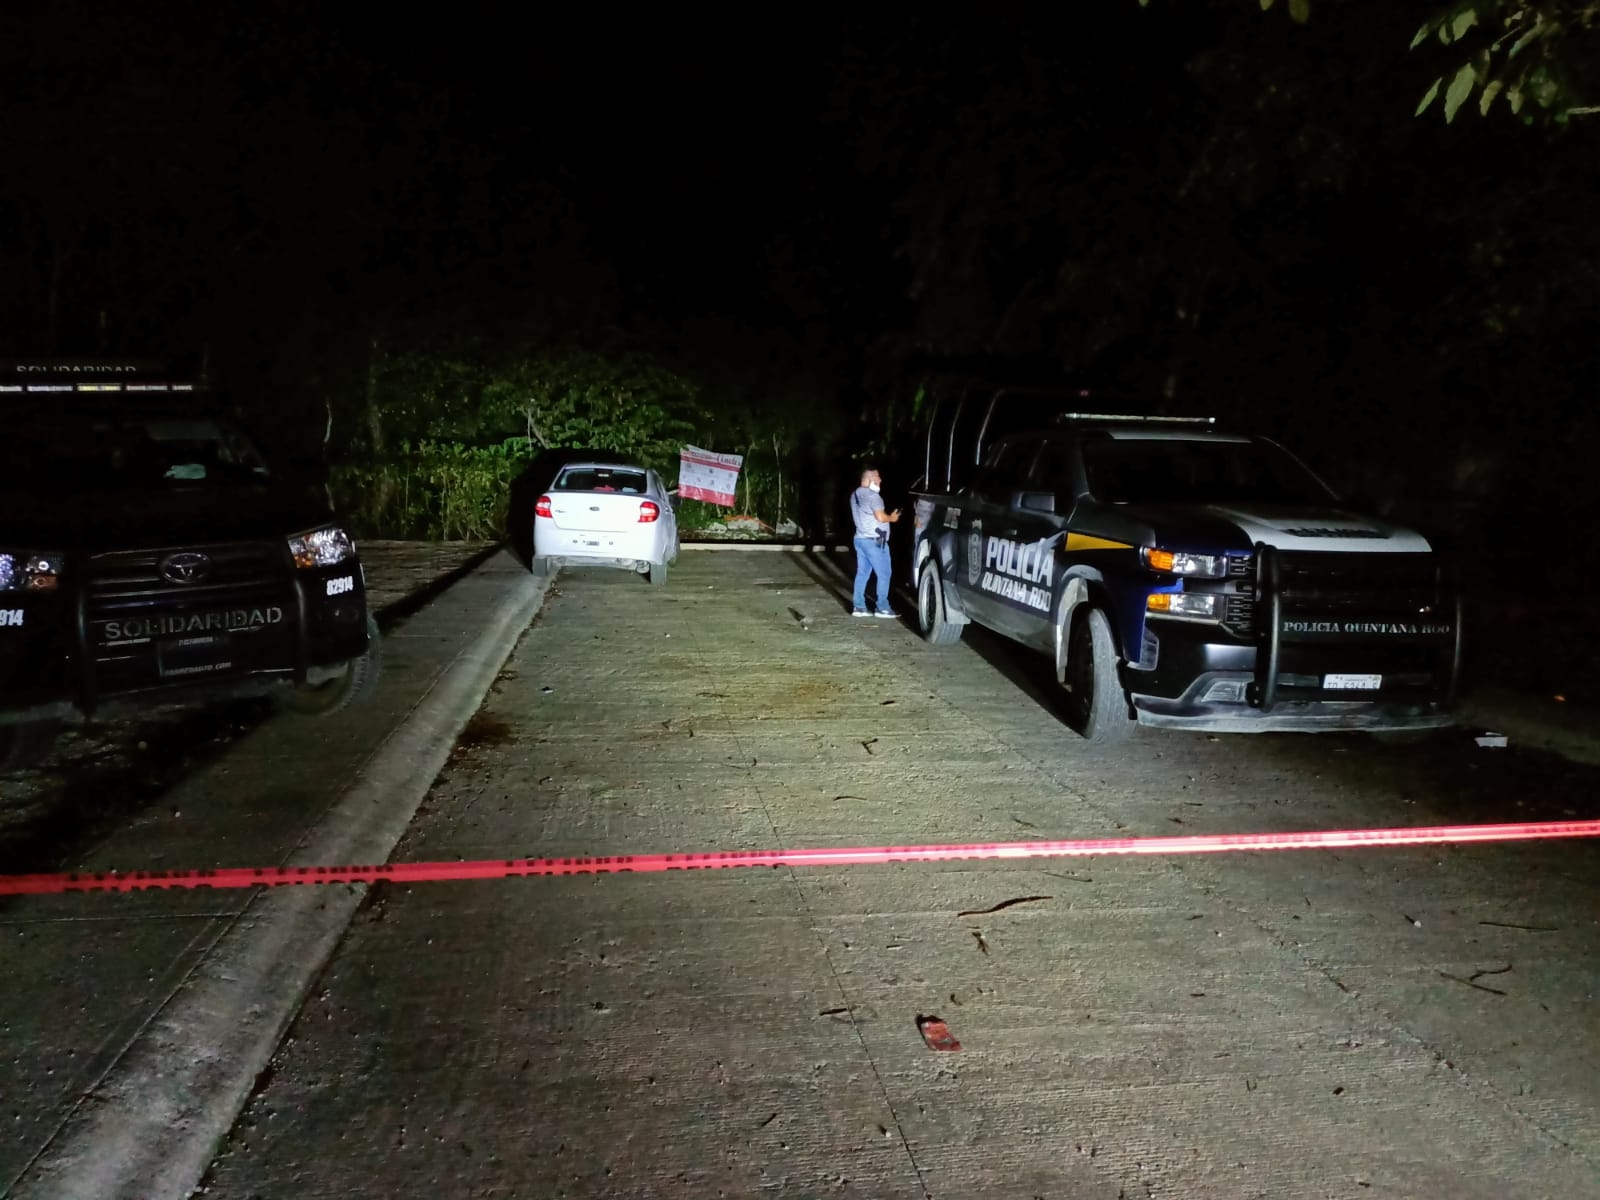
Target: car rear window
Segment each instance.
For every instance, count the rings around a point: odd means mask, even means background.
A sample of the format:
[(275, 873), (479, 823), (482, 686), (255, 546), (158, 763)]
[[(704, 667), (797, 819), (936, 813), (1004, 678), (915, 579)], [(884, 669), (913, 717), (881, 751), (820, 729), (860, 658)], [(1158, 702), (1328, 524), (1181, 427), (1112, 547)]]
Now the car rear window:
[(613, 492), (637, 494), (645, 492), (647, 484), (646, 472), (636, 469), (601, 467), (570, 467), (563, 470), (554, 485), (555, 490), (568, 491)]

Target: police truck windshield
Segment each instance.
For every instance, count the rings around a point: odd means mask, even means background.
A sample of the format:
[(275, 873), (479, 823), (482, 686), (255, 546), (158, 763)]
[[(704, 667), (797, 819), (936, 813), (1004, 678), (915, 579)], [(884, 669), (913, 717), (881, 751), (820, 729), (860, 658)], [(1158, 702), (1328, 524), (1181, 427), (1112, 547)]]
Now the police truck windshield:
[(35, 493), (180, 490), (270, 482), (267, 462), (243, 431), (224, 418), (208, 415), (82, 411), (47, 413), (11, 411), (0, 415), (5, 490)]
[(1253, 503), (1324, 504), (1336, 501), (1334, 494), (1294, 458), (1268, 443), (1243, 439), (1120, 436), (1085, 441), (1082, 448), (1089, 494), (1100, 501), (1115, 504), (1149, 503), (1178, 504)]

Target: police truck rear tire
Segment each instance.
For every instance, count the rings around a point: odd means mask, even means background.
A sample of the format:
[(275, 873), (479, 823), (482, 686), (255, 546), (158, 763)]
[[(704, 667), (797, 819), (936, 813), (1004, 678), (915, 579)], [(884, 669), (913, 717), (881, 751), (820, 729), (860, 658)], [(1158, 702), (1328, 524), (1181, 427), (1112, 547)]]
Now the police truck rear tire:
[(1067, 704), (1070, 723), (1085, 739), (1098, 743), (1114, 743), (1130, 737), (1136, 723), (1129, 719), (1127, 701), (1118, 676), (1118, 656), (1107, 618), (1100, 609), (1086, 608), (1079, 611), (1073, 625), (1066, 674)]
[(919, 630), (926, 641), (933, 645), (948, 645), (960, 640), (964, 625), (949, 620), (945, 610), (941, 575), (937, 564), (931, 557), (924, 564), (919, 576), (917, 609)]
[(381, 673), (382, 636), (374, 618), (368, 613), (368, 646), (364, 654), (347, 662), (340, 673), (318, 684), (298, 684), (284, 690), (278, 699), (285, 709), (300, 715), (325, 716), (340, 712), (366, 699), (375, 688)]

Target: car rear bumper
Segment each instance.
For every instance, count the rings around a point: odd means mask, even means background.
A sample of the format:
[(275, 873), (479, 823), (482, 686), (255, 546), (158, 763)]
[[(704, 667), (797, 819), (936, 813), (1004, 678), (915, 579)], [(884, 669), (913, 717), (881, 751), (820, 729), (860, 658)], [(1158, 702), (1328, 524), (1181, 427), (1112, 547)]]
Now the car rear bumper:
[(549, 555), (536, 553), (533, 560), (535, 564), (543, 563), (553, 570), (557, 568), (585, 568), (592, 567), (620, 569), (643, 573), (653, 565), (661, 565), (649, 559), (598, 555), (577, 555), (571, 554)]

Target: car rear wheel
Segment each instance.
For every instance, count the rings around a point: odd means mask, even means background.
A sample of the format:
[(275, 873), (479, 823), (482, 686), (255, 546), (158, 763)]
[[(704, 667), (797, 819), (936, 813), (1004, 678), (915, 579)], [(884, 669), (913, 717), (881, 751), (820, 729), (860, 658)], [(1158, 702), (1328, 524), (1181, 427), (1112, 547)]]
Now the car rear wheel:
[(947, 618), (942, 591), (942, 580), (937, 563), (930, 557), (924, 564), (918, 579), (917, 605), (919, 630), (926, 641), (934, 645), (950, 645), (961, 639), (964, 626)]
[(1117, 672), (1118, 657), (1107, 618), (1100, 609), (1085, 608), (1079, 610), (1073, 622), (1065, 682), (1069, 720), (1075, 730), (1088, 740), (1099, 743), (1110, 743), (1126, 739), (1134, 730), (1135, 722), (1129, 719), (1126, 699)]
[(54, 746), (60, 726), (55, 720), (0, 725), (0, 775), (27, 769), (35, 765), (45, 757)]
[(382, 637), (374, 618), (368, 613), (368, 646), (363, 654), (346, 662), (336, 674), (316, 684), (297, 684), (283, 690), (278, 699), (285, 709), (300, 715), (323, 716), (340, 712), (366, 699), (375, 688), (381, 673)]

